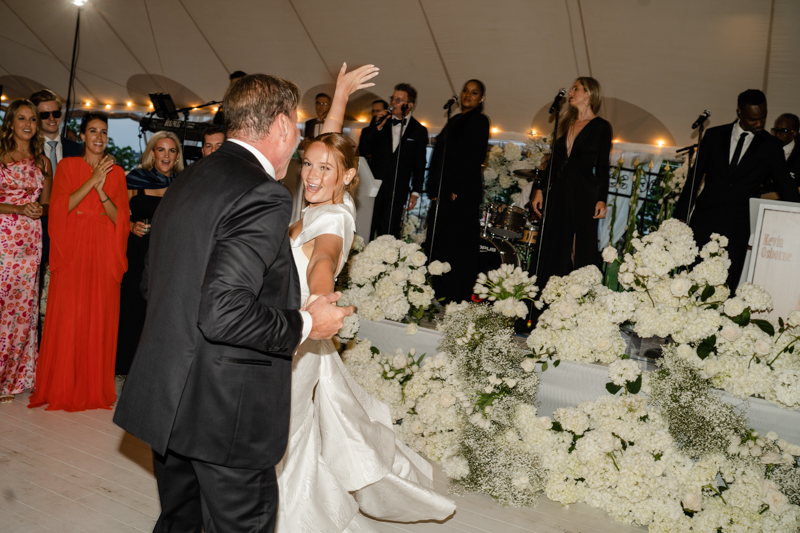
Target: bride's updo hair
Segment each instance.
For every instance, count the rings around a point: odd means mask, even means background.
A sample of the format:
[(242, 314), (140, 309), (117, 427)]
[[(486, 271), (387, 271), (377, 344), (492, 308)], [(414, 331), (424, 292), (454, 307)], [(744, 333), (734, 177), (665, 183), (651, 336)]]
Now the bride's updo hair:
[(345, 190), (352, 195), (358, 184), (358, 172), (359, 158), (357, 145), (350, 138), (343, 134), (339, 133), (325, 133), (313, 139), (311, 144), (320, 143), (324, 145), (329, 153), (334, 156), (337, 164), (337, 182), (343, 179), (344, 173), (351, 169), (355, 169), (356, 172), (350, 183), (345, 186)]

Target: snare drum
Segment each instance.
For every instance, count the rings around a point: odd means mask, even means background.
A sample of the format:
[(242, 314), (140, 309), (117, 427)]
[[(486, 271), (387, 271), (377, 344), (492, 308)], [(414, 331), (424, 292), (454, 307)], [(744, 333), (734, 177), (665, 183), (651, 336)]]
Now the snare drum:
[(523, 236), (526, 220), (524, 209), (516, 206), (507, 206), (500, 214), (495, 217), (488, 230), (493, 234), (506, 239), (518, 239)]
[(538, 244), (538, 239), (540, 228), (538, 224), (534, 225), (535, 224), (527, 223), (523, 235), (517, 242), (521, 244), (528, 245), (532, 246)]
[(478, 271), (482, 273), (487, 273), (498, 268), (503, 264), (509, 264), (513, 266), (520, 266), (519, 258), (513, 245), (507, 241), (502, 239), (481, 236), (479, 242), (479, 256), (478, 263), (479, 267)]

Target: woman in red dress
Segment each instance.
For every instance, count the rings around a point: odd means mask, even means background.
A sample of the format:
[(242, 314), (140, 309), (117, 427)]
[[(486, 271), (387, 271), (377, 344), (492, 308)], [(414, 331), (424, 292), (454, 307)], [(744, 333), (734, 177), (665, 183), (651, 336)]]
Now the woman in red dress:
[(35, 105), (27, 100), (17, 100), (9, 105), (0, 132), (0, 404), (12, 402), (15, 395), (33, 387), (37, 357), (38, 279), (42, 247), (41, 217), (49, 201), (52, 183), (49, 162), (43, 155), (44, 140), (41, 132)]
[(113, 158), (104, 154), (108, 140), (107, 117), (100, 113), (89, 113), (83, 116), (80, 132), (85, 148), (83, 157), (65, 158), (58, 164), (51, 197), (49, 231), (51, 239), (50, 265), (51, 277), (45, 321), (34, 392), (30, 399), (29, 408), (49, 404), (47, 410), (79, 411), (97, 408), (110, 409), (115, 400), (114, 370), (119, 314), (120, 282), (127, 267), (126, 250), (129, 227), (128, 219), (129, 209), (124, 170), (114, 164)]

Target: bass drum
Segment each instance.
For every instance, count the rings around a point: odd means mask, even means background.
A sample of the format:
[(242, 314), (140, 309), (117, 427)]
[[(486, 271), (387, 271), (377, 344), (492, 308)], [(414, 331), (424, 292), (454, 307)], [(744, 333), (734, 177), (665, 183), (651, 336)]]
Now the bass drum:
[(503, 264), (508, 264), (514, 266), (521, 266), (517, 253), (513, 245), (508, 241), (501, 239), (481, 236), (479, 243), (479, 266), (478, 273), (485, 273), (497, 269)]

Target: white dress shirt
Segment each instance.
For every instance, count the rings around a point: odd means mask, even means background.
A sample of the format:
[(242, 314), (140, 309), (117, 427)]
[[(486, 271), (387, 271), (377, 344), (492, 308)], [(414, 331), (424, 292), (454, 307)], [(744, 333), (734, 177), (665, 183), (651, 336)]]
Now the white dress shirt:
[(50, 153), (51, 147), (48, 143), (53, 141), (57, 141), (56, 150), (56, 159), (59, 163), (63, 157), (63, 144), (61, 135), (58, 135), (55, 139), (51, 139), (45, 136), (44, 138), (45, 142), (44, 147), (44, 154), (46, 158), (50, 159)]
[(784, 155), (786, 160), (788, 160), (794, 148), (796, 140), (793, 140), (793, 141), (783, 147)]
[[(276, 177), (274, 167), (268, 159), (260, 152), (255, 148), (242, 140), (228, 138), (227, 140), (243, 147), (253, 154), (257, 159), (264, 169), (266, 173), (274, 178)], [(303, 323), (302, 337), (300, 343), (304, 342), (310, 334), (312, 327), (312, 316), (306, 311), (300, 311), (300, 313)]]
[(745, 133), (746, 135), (742, 148), (738, 163), (742, 160), (754, 137), (754, 133), (750, 132), (746, 132), (741, 128), (739, 120), (737, 120), (734, 125), (732, 133), (729, 155), (729, 163), (731, 162), (737, 145), (742, 133)]
[[(411, 117), (410, 113), (403, 119), (403, 122), (391, 125), (392, 130), (393, 152), (397, 151), (402, 135), (406, 130), (410, 122)], [(411, 191), (413, 196), (419, 197), (419, 193), (415, 191)], [(392, 121), (398, 117), (391, 115), (390, 121)]]

